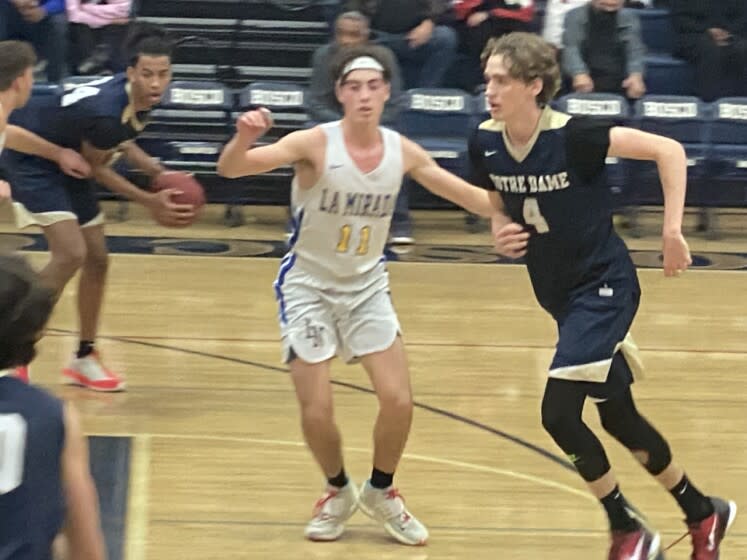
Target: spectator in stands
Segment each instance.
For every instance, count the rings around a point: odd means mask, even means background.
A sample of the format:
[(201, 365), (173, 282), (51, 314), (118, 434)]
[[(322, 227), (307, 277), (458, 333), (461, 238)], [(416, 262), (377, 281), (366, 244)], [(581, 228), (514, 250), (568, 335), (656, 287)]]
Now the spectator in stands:
[[(333, 41), (318, 48), (314, 53), (312, 59), (312, 72), (309, 93), (309, 117), (318, 122), (326, 122), (340, 119), (342, 115), (342, 108), (335, 94), (335, 84), (330, 71), (330, 62), (341, 48), (361, 45), (368, 42), (370, 33), (368, 19), (361, 12), (351, 11), (339, 15), (335, 22), (335, 33)], [(391, 96), (385, 107), (381, 122), (388, 125), (396, 123), (402, 95), (402, 81), (399, 68), (394, 55), (390, 49), (383, 49), (391, 58), (389, 66), (393, 69), (391, 83)]]
[(590, 0), (547, 0), (542, 36), (549, 43), (555, 47), (558, 51), (562, 50), (563, 43), (562, 38), (564, 27), (564, 22), (566, 14), (574, 8), (587, 4)]
[(99, 0), (65, 0), (70, 29), (71, 47), (73, 64), (77, 74), (85, 75), (123, 72), (128, 63), (123, 57), (122, 44), (127, 33), (132, 9), (132, 0), (108, 0), (105, 4)]
[(457, 42), (456, 33), (449, 27), (436, 24), (444, 7), (442, 0), (348, 0), (348, 9), (362, 12), (370, 19), (376, 43), (389, 47), (396, 55), (401, 68), (405, 89), (418, 87), (439, 87), (443, 85), (446, 72), (454, 58)]
[[(335, 36), (333, 41), (318, 48), (313, 55), (311, 83), (309, 91), (309, 115), (312, 120), (319, 122), (327, 122), (342, 119), (342, 108), (335, 93), (335, 84), (331, 71), (331, 61), (340, 49), (362, 45), (368, 42), (370, 33), (368, 18), (358, 11), (350, 11), (339, 15), (335, 22)], [(409, 202), (405, 183), (400, 190), (393, 215), (389, 242), (396, 244), (410, 244), (414, 242), (409, 214)], [(382, 124), (391, 127), (396, 124), (402, 96), (402, 80), (395, 56), (390, 49), (382, 47), (381, 55), (390, 57), (388, 67), (392, 69), (390, 85), (391, 91), (390, 98), (387, 102), (382, 117)]]
[(47, 80), (54, 83), (59, 82), (67, 73), (67, 23), (65, 15), (65, 0), (0, 0), (0, 41), (14, 39), (27, 41), (33, 45), (38, 57), (46, 62), (46, 72)]
[(483, 82), (482, 70), (480, 62), (481, 55), (490, 37), (499, 37), (513, 31), (528, 31), (534, 15), (534, 0), (456, 0), (453, 5), (454, 10), (457, 21), (455, 27), (459, 37), (459, 52), (466, 56), (465, 62), (470, 66), (463, 89), (472, 91)]
[(566, 14), (563, 39), (562, 65), (564, 74), (572, 81), (573, 91), (585, 93), (592, 92), (620, 93), (631, 99), (636, 99), (644, 95), (646, 90), (643, 78), (645, 48), (642, 41), (640, 20), (634, 10), (622, 9), (624, 0), (591, 0), (588, 5), (577, 7)]
[(721, 0), (717, 2), (700, 0), (672, 0), (672, 11), (675, 34), (675, 55), (684, 59), (694, 65), (696, 74), (695, 81), (697, 94), (705, 101), (712, 101), (717, 98), (735, 95), (747, 95), (747, 2), (743, 0)]

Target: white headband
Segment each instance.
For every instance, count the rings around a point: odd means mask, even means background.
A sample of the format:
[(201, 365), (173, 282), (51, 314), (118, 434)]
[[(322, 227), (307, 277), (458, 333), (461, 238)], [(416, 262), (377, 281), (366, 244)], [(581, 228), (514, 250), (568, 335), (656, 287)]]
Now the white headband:
[(375, 70), (384, 73), (384, 68), (377, 60), (370, 56), (360, 56), (348, 63), (344, 68), (341, 75), (341, 79), (348, 75), (351, 72), (355, 70)]

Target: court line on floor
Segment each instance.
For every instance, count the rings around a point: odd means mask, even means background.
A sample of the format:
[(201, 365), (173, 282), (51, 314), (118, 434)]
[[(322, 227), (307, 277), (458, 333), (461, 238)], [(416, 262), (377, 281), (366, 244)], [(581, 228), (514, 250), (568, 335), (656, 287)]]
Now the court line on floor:
[[(453, 467), (491, 474), (506, 476), (573, 494), (586, 500), (596, 502), (595, 498), (586, 490), (581, 490), (565, 484), (525, 473), (486, 465), (421, 454), (405, 452), (403, 458)], [(298, 441), (276, 439), (256, 438), (245, 436), (224, 436), (218, 435), (159, 433), (154, 432), (140, 435), (146, 436), (151, 440), (155, 438), (178, 440), (198, 440), (254, 444), (261, 445), (298, 448), (305, 449), (306, 443)], [(364, 448), (345, 446), (345, 451), (366, 454), (371, 454), (370, 448)], [(90, 436), (131, 437), (131, 434), (89, 433)]]
[[(553, 462), (564, 469), (575, 473), (576, 469), (568, 460), (524, 439), (465, 416), (415, 400), (413, 403), (415, 407), (495, 435), (503, 439), (514, 443), (526, 449), (534, 452)], [(99, 339), (106, 339), (139, 346), (162, 349), (250, 366), (260, 369), (287, 374), (289, 370), (280, 367), (249, 360), (168, 345), (115, 336), (103, 336)], [(352, 383), (332, 379), (331, 384), (368, 394), (376, 394), (373, 389)], [(63, 329), (48, 329), (68, 334), (72, 333)]]
[[(113, 339), (119, 338), (129, 340), (138, 340), (146, 342), (171, 340), (178, 342), (202, 342), (247, 343), (256, 343), (279, 344), (278, 339), (251, 338), (239, 337), (223, 337), (155, 336), (125, 335), (100, 335), (101, 337)], [(483, 349), (511, 349), (519, 351), (526, 350), (553, 350), (556, 346), (543, 344), (503, 344), (489, 343), (483, 344), (475, 343), (423, 342), (407, 340), (406, 347), (431, 347)], [(712, 354), (745, 355), (747, 351), (733, 350), (728, 349), (722, 350), (689, 349), (647, 347), (638, 345), (640, 350), (645, 352), (695, 354)], [(62, 329), (49, 328), (48, 336), (70, 336), (73, 332)]]
[(149, 525), (148, 512), (150, 480), (151, 445), (151, 436), (147, 434), (132, 435), (133, 446), (131, 450), (131, 468), (128, 486), (129, 497), (128, 502), (126, 524), (126, 546), (124, 560), (145, 560), (148, 538), (148, 529)]

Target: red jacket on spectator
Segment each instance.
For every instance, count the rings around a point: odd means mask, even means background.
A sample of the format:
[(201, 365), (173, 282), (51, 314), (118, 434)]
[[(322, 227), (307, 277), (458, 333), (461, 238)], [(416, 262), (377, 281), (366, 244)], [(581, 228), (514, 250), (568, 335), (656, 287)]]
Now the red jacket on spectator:
[(454, 13), (459, 20), (466, 20), (472, 13), (484, 11), (489, 13), (493, 17), (504, 19), (512, 19), (527, 23), (532, 21), (534, 14), (534, 4), (533, 0), (456, 0), (453, 4)]

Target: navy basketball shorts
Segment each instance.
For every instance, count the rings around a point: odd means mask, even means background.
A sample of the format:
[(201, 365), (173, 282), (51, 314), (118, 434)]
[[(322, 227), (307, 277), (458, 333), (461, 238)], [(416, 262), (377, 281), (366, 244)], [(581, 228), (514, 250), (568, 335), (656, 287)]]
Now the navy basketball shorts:
[[(631, 282), (611, 287), (604, 283), (574, 295), (565, 313), (557, 318), (559, 338), (549, 372), (550, 377), (578, 382), (582, 384), (591, 398), (598, 401), (606, 400), (624, 391), (637, 378), (643, 376), (643, 368), (638, 349), (631, 336), (629, 330), (638, 308), (640, 296), (639, 287)], [(625, 361), (617, 360), (613, 369), (613, 356), (620, 351)]]
[(77, 220), (82, 228), (104, 224), (104, 216), (100, 209), (97, 195), (91, 182), (85, 179), (81, 180), (65, 175), (55, 163), (44, 159), (14, 152), (13, 154), (3, 154), (3, 162), (9, 173), (15, 218), (17, 227), (23, 228), (35, 225), (45, 227), (66, 220)]

